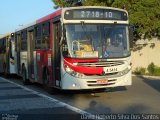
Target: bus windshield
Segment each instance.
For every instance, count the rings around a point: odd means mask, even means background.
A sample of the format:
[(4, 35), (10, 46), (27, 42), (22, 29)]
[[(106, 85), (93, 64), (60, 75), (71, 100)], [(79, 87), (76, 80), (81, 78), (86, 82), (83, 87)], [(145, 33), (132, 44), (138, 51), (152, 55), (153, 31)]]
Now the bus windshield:
[(94, 24), (69, 24), (65, 25), (65, 32), (66, 42), (68, 57), (79, 58), (111, 58), (126, 57), (130, 55), (129, 47), (128, 32), (128, 25), (108, 24), (98, 24), (100, 25)]

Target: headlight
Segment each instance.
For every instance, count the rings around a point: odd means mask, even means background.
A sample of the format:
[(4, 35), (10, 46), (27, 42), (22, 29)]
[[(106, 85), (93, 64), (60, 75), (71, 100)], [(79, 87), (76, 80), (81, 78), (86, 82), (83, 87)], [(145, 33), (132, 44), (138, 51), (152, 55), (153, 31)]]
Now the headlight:
[(72, 74), (70, 73), (74, 72), (72, 69), (65, 65), (64, 67), (66, 71), (66, 72)]
[(69, 67), (70, 66), (64, 65), (64, 68), (67, 73), (73, 76), (79, 78), (81, 78), (85, 75), (77, 72), (76, 72)]

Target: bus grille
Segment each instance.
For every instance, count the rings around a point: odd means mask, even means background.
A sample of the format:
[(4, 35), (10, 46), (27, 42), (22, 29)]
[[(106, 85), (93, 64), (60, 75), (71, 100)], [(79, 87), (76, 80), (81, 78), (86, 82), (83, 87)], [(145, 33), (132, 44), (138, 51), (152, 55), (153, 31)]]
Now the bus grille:
[(98, 61), (100, 62), (86, 63), (78, 63), (78, 66), (93, 67), (109, 67), (116, 66), (124, 64), (124, 62), (122, 61)]
[(97, 83), (96, 79), (95, 81), (87, 81), (87, 85), (90, 87), (96, 87), (103, 86), (107, 86), (114, 85), (117, 79), (112, 79), (107, 81), (109, 82), (106, 84), (97, 84)]

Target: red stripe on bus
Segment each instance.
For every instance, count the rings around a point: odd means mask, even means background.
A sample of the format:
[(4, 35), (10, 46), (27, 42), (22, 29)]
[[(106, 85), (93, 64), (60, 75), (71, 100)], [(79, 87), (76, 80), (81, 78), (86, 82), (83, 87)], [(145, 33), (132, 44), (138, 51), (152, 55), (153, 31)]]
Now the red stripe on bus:
[(89, 63), (94, 62), (98, 62), (98, 59), (78, 59), (64, 58), (64, 64), (68, 66), (73, 70), (76, 72), (82, 73), (85, 74), (102, 74), (103, 70), (103, 67), (93, 67), (79, 66), (74, 65), (73, 63), (87, 63), (88, 62)]
[(71, 63), (92, 63), (90, 62), (94, 63), (92, 62), (98, 62), (98, 59), (96, 58), (92, 58), (88, 59), (90, 58), (85, 59), (81, 59), (71, 58), (64, 58), (65, 60)]

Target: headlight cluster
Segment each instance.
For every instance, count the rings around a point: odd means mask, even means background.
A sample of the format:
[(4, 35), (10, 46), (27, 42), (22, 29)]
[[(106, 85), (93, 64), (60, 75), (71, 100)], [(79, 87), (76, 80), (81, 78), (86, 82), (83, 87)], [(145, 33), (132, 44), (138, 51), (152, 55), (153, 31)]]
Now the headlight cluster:
[(64, 68), (67, 73), (73, 76), (79, 78), (81, 78), (85, 75), (77, 72), (76, 72), (69, 67), (70, 66), (64, 65)]
[(131, 67), (129, 65), (126, 69), (118, 73), (118, 75), (122, 76), (126, 74), (130, 71)]

